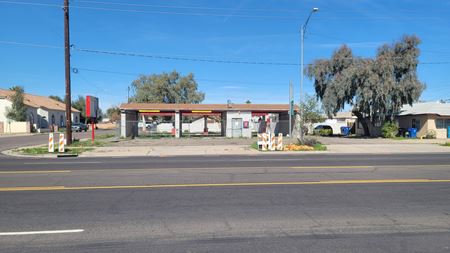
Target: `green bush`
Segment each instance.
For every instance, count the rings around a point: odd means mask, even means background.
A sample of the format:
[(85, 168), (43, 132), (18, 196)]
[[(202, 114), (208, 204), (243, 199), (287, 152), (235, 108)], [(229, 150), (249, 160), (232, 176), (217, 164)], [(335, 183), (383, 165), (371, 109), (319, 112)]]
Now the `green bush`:
[(433, 130), (428, 130), (426, 133), (426, 134), (425, 138), (428, 139), (436, 139), (436, 132)]
[(319, 135), (322, 136), (328, 136), (332, 135), (332, 130), (330, 129), (323, 129), (319, 130)]
[(317, 144), (322, 144), (315, 138), (304, 138), (303, 142), (300, 140), (299, 139), (297, 145), (304, 145), (313, 147), (314, 146)]
[(398, 133), (399, 127), (398, 129), (398, 125), (394, 122), (388, 122), (384, 123), (381, 130), (382, 132), (382, 136), (385, 138), (395, 138)]

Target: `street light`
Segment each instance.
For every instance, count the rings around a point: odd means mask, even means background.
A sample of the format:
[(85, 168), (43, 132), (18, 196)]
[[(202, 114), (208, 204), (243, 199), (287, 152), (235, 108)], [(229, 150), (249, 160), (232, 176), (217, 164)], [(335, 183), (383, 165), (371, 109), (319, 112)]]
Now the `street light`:
[(318, 12), (319, 8), (316, 7), (312, 9), (307, 18), (306, 21), (301, 28), (300, 32), (301, 34), (301, 59), (300, 76), (301, 74), (300, 83), (300, 129), (299, 127), (300, 139), (303, 144), (304, 139), (303, 132), (303, 108), (302, 104), (303, 88), (303, 82), (304, 76), (303, 72), (304, 68), (304, 36), (306, 31), (307, 25), (313, 13)]

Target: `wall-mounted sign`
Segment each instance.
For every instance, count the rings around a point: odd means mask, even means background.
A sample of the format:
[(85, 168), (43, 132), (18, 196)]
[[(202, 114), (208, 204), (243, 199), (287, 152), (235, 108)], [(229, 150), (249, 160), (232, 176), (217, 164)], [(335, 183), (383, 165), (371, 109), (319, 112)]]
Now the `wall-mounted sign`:
[(161, 111), (159, 110), (139, 110), (140, 113), (158, 113)]
[(249, 121), (243, 121), (243, 128), (248, 129), (249, 127)]

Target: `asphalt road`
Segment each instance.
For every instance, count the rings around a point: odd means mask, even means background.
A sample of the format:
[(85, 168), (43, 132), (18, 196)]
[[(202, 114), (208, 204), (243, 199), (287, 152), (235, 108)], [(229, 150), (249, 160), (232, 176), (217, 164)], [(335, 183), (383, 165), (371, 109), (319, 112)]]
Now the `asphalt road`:
[(352, 155), (187, 157), (179, 158), (97, 158), (55, 159), (0, 158), (0, 252), (450, 252), (450, 157), (445, 154), (410, 155), (356, 156)]
[[(46, 145), (48, 141), (48, 136), (47, 132), (42, 134), (38, 134), (23, 136), (0, 136), (0, 152), (5, 150), (12, 149), (20, 147), (38, 145), (43, 144), (41, 145)], [(91, 130), (86, 132), (73, 132), (73, 138), (78, 139), (91, 138)], [(96, 134), (101, 134), (114, 133), (115, 130), (96, 130)]]

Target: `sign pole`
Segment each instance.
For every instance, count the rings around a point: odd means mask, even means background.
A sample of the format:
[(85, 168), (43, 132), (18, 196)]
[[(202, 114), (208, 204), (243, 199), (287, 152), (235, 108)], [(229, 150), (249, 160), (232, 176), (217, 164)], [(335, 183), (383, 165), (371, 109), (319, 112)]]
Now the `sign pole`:
[(95, 126), (94, 121), (95, 120), (91, 119), (92, 137), (91, 135), (92, 141), (91, 139), (92, 143), (93, 144), (94, 144), (95, 138)]

